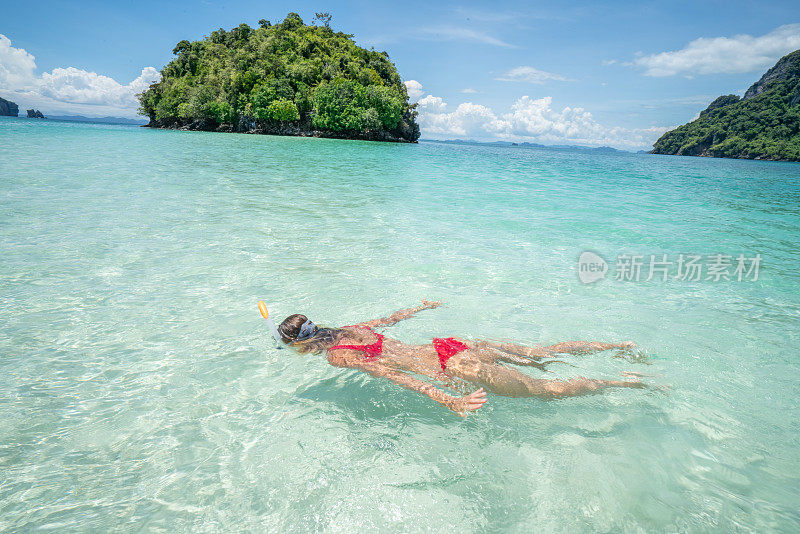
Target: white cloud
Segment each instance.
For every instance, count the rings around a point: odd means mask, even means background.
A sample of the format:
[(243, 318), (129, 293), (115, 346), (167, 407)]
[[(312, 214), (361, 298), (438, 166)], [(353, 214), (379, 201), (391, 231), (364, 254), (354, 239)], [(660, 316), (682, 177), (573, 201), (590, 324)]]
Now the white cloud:
[(633, 60), (633, 65), (644, 69), (644, 73), (649, 76), (660, 77), (681, 74), (688, 75), (726, 73), (742, 73), (762, 70), (774, 64), (779, 58), (787, 53), (800, 48), (800, 23), (781, 26), (764, 35), (755, 37), (745, 34), (730, 37), (700, 38), (692, 41), (682, 49), (639, 57)]
[(609, 59), (611, 60), (602, 60), (601, 63), (602, 66), (608, 66), (613, 65), (617, 63), (617, 60), (613, 59)]
[(416, 102), (425, 93), (422, 89), (422, 84), (415, 80), (409, 80), (403, 83), (406, 87), (409, 98), (411, 103)]
[(160, 81), (161, 77), (160, 72), (151, 66), (142, 69), (140, 76), (135, 79), (126, 87), (135, 94), (140, 93), (149, 88), (150, 84)]
[(520, 140), (551, 144), (575, 144), (593, 146), (613, 146), (618, 148), (633, 149), (649, 148), (655, 140), (669, 128), (656, 126), (648, 128), (634, 129), (615, 127), (609, 128), (598, 123), (589, 112), (581, 108), (566, 107), (559, 111), (552, 108), (552, 97), (534, 99), (526, 95), (515, 102), (508, 113), (497, 114), (489, 107), (469, 102), (460, 104), (455, 110), (448, 112), (448, 107), (441, 97), (428, 95), (419, 100), (419, 123), (424, 137), (441, 139), (464, 138), (479, 140)]
[(466, 88), (464, 89), (463, 89), (459, 92), (466, 94), (476, 94), (478, 91), (472, 88)]
[(112, 78), (72, 67), (55, 69), (50, 73), (43, 73), (38, 88), (41, 95), (56, 101), (68, 103), (118, 107), (122, 109), (135, 108), (138, 104), (133, 96), (145, 90), (155, 80), (160, 79), (160, 74), (152, 67), (145, 68), (139, 76), (129, 84), (125, 85), (120, 84)]
[(516, 48), (516, 46), (496, 38), (484, 32), (462, 27), (450, 26), (439, 26), (435, 27), (421, 28), (418, 31), (419, 34), (433, 40), (450, 41), (469, 41), (509, 48)]
[(35, 66), (35, 57), (25, 50), (12, 47), (10, 39), (0, 33), (0, 88), (14, 87), (25, 88), (29, 87), (34, 77)]
[(160, 74), (152, 67), (145, 67), (139, 76), (127, 85), (121, 84), (112, 78), (73, 67), (56, 68), (50, 73), (45, 72), (40, 76), (36, 75), (35, 57), (23, 49), (11, 47), (11, 41), (0, 33), (0, 90), (6, 91), (9, 98), (21, 100), (21, 107), (39, 107), (46, 113), (77, 113), (96, 116), (112, 114), (126, 116), (135, 116), (138, 105), (135, 95), (146, 89), (150, 83), (160, 80)]
[(432, 95), (427, 95), (418, 101), (419, 109), (424, 109), (431, 113), (444, 113), (447, 105), (441, 97), (436, 97)]
[(551, 109), (552, 97), (533, 99), (525, 95), (512, 105), (511, 112), (505, 115), (504, 118), (507, 124), (506, 131), (512, 135), (558, 139), (581, 139), (597, 137), (601, 132), (602, 128), (593, 118), (590, 113), (580, 108), (565, 107), (560, 113)]
[(548, 81), (572, 81), (561, 75), (544, 71), (528, 66), (519, 66), (507, 72), (496, 79), (499, 81), (516, 82), (516, 81), (537, 84), (542, 84)]
[(490, 133), (496, 133), (500, 126), (497, 118), (491, 109), (485, 106), (471, 103), (461, 103), (454, 112), (446, 113), (447, 104), (443, 102), (441, 98), (429, 95), (419, 101), (420, 107), (419, 124), (425, 135), (441, 136), (446, 138), (459, 137), (468, 137), (472, 138), (484, 136)]

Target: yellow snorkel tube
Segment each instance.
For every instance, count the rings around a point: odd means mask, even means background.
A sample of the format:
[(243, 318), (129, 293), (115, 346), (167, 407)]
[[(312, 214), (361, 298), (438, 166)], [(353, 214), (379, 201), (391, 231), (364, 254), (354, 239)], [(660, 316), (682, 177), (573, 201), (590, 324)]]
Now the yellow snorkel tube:
[(281, 337), (273, 321), (269, 316), (268, 309), (263, 301), (258, 301), (258, 307), (260, 312), (262, 316), (267, 322), (267, 324), (276, 342), (276, 348), (280, 349), (283, 345)]

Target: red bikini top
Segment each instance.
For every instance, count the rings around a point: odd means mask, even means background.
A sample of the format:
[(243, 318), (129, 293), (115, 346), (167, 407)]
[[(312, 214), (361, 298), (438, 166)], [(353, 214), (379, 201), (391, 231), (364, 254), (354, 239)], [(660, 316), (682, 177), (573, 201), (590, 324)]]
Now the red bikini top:
[(365, 345), (337, 345), (328, 349), (328, 351), (338, 349), (347, 349), (359, 351), (363, 351), (365, 355), (365, 359), (369, 359), (376, 358), (382, 354), (384, 336), (373, 331), (372, 328), (365, 326), (352, 325), (342, 328), (363, 328), (368, 330), (375, 335), (377, 339), (373, 344)]

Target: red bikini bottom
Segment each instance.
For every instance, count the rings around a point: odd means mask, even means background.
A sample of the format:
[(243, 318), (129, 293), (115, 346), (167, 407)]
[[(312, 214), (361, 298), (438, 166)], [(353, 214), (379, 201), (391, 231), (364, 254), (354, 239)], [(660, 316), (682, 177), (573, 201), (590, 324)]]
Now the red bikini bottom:
[(434, 347), (438, 355), (440, 366), (444, 372), (446, 369), (446, 363), (452, 356), (469, 348), (467, 345), (451, 337), (452, 338), (434, 338), (432, 341)]

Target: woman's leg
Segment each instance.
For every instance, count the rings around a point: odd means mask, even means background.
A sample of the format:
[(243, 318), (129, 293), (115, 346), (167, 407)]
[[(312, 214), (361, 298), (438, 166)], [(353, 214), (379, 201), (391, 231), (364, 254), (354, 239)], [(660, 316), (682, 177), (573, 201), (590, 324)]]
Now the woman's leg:
[(462, 358), (455, 356), (448, 362), (447, 372), (453, 376), (484, 387), (487, 391), (500, 395), (511, 397), (537, 397), (545, 399), (553, 399), (595, 393), (609, 387), (645, 388), (646, 384), (636, 381), (603, 380), (589, 379), (582, 377), (565, 381), (537, 379), (531, 377), (515, 369), (508, 368), (499, 364), (489, 363), (479, 358), (470, 357), (470, 353), (463, 353)]
[(478, 349), (495, 349), (513, 355), (536, 359), (551, 358), (558, 354), (585, 354), (612, 349), (630, 349), (636, 346), (630, 341), (619, 343), (608, 343), (588, 341), (573, 341), (563, 342), (544, 347), (529, 347), (510, 343), (479, 340), (471, 343), (472, 346)]
[(470, 347), (482, 351), (491, 350), (492, 354), (497, 355), (497, 351), (501, 351), (506, 354), (510, 354), (514, 356), (528, 358), (537, 360), (543, 358), (550, 358), (554, 356), (547, 350), (541, 347), (530, 347), (511, 343), (501, 342), (494, 342), (482, 340), (477, 340), (469, 343)]
[[(522, 355), (526, 353), (529, 354), (536, 350), (535, 348), (527, 347), (516, 345), (483, 341), (473, 341), (468, 343), (474, 354), (484, 361), (491, 363), (501, 362), (508, 363), (520, 366), (526, 366), (535, 367), (543, 371), (547, 371), (546, 366), (552, 363), (566, 363), (560, 360), (543, 359), (543, 357)], [(519, 350), (513, 353), (510, 347), (515, 347)]]
[(619, 343), (607, 343), (587, 341), (569, 341), (558, 343), (544, 348), (551, 353), (585, 354), (612, 349), (631, 349), (636, 345), (630, 341)]
[(521, 366), (535, 367), (542, 371), (547, 371), (547, 365), (554, 363), (566, 363), (561, 360), (549, 359), (537, 359), (503, 351), (498, 349), (491, 351), (491, 362), (501, 362)]

